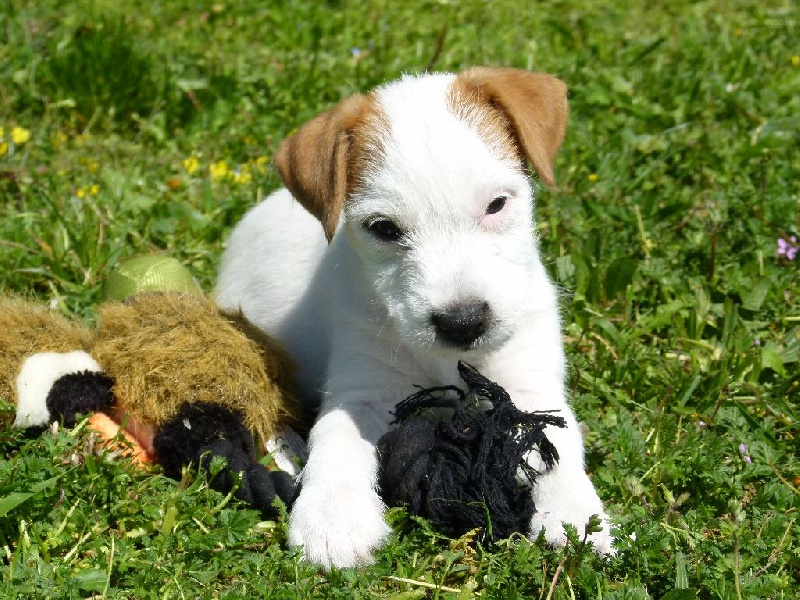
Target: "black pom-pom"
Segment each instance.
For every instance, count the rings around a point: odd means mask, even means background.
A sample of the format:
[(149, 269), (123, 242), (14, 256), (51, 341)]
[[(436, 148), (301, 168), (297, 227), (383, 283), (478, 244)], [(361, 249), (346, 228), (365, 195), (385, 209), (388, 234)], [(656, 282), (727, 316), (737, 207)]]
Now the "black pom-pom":
[(67, 374), (56, 380), (49, 391), (46, 400), (46, 405), (51, 416), (51, 420), (61, 420), (67, 428), (74, 426), (77, 420), (77, 415), (100, 411), (112, 406), (115, 401), (112, 391), (114, 380), (104, 373), (89, 370), (80, 372)]
[[(532, 487), (538, 474), (524, 459), (532, 451), (537, 450), (548, 470), (558, 461), (558, 452), (543, 432), (546, 426), (565, 427), (564, 418), (549, 412), (526, 413), (517, 409), (504, 389), (484, 377), (469, 365), (459, 361), (459, 372), (467, 387), (466, 393), (455, 385), (422, 390), (400, 403), (395, 409), (395, 422), (398, 426), (380, 439), (377, 447), (380, 464), (379, 483), (383, 499), (389, 506), (406, 506), (410, 513), (426, 518), (438, 530), (451, 537), (458, 537), (473, 529), (482, 528), (484, 541), (490, 542), (506, 538), (515, 532), (527, 532), (535, 509), (532, 497)], [(450, 409), (452, 416), (445, 419), (433, 417), (430, 409)], [(490, 410), (480, 410), (477, 404), (491, 403)]]
[(226, 494), (234, 487), (237, 475), (241, 478), (241, 483), (234, 496), (261, 511), (266, 516), (273, 516), (277, 513), (274, 503), (276, 496), (289, 505), (294, 497), (294, 482), (288, 474), (276, 471), (272, 472), (256, 461), (252, 435), (245, 427), (240, 414), (218, 405), (198, 402), (182, 405), (177, 415), (156, 432), (153, 442), (155, 451), (166, 475), (180, 480), (183, 467), (194, 463), (208, 472), (213, 456), (220, 456), (226, 459), (226, 465), (210, 482), (211, 488)]
[(154, 437), (154, 448), (166, 475), (175, 479), (180, 479), (183, 467), (192, 463), (199, 465), (199, 457), (216, 442), (225, 441), (227, 455), (223, 454), (229, 461), (237, 455), (242, 455), (248, 459), (254, 455), (254, 448), (252, 436), (244, 426), (240, 415), (224, 407), (208, 403), (184, 403), (178, 412), (170, 421), (159, 428)]

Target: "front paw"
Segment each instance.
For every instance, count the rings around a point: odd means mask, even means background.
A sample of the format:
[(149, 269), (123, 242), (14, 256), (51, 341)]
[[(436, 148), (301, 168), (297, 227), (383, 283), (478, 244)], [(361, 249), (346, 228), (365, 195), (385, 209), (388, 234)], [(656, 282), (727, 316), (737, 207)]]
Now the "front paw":
[(373, 563), (373, 553), (392, 532), (383, 519), (384, 506), (377, 494), (371, 489), (356, 489), (344, 486), (308, 486), (303, 488), (291, 511), (289, 523), (289, 545), (302, 548), (304, 559), (327, 570), (333, 566), (341, 568), (367, 565)]
[(602, 530), (591, 533), (586, 539), (592, 542), (595, 552), (606, 555), (614, 555), (616, 551), (613, 546), (614, 539), (611, 533), (608, 518), (602, 510), (593, 511), (589, 510), (578, 511), (537, 511), (531, 519), (531, 531), (530, 538), (535, 539), (544, 529), (544, 536), (548, 543), (554, 546), (564, 546), (567, 542), (567, 537), (563, 526), (565, 522), (571, 524), (576, 528), (579, 539), (583, 539), (585, 529), (590, 520), (592, 514), (597, 514), (600, 518)]

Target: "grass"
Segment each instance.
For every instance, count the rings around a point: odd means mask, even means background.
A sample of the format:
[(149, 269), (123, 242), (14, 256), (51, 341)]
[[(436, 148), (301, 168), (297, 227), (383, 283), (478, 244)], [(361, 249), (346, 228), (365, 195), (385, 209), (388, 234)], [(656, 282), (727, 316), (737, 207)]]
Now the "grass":
[(246, 209), (279, 183), (268, 164), (278, 142), (300, 123), (350, 93), (425, 67), (455, 70), (474, 64), (494, 64), (550, 71), (570, 83), (571, 123), (557, 166), (558, 187), (539, 196), (538, 226), (549, 269), (566, 292), (564, 308), (574, 408), (585, 424), (588, 467), (618, 527), (619, 556), (600, 560), (582, 544), (582, 531), (562, 550), (516, 538), (488, 549), (445, 538), (399, 510), (390, 515), (397, 534), (370, 568), (319, 573), (284, 548), (286, 519), (261, 523), (257, 514), (210, 490), (204, 478), (190, 475), (179, 485), (95, 448), (85, 428), (30, 438), (7, 426), (11, 399), (0, 399), (0, 596), (11, 598), (313, 598), (575, 598), (686, 599), (798, 598), (800, 586), (800, 461), (798, 456), (800, 379), (800, 259), (779, 255), (778, 241), (800, 233), (800, 94), (800, 13), (790, 0), (706, 0), (643, 4), (565, 0), (550, 3), (338, 1), (146, 2), (4, 0), (0, 20), (0, 285), (91, 321), (105, 278), (119, 261), (136, 254), (163, 253), (179, 258), (209, 290), (226, 234)]

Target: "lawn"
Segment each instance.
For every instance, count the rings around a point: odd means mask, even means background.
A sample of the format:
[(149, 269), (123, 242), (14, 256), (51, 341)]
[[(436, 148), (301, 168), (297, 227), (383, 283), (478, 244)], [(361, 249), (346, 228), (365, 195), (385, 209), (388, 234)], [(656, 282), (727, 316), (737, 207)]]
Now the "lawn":
[(266, 521), (190, 474), (179, 484), (92, 447), (84, 422), (72, 430), (32, 438), (10, 427), (13, 398), (0, 398), (0, 598), (538, 598), (721, 599), (800, 598), (800, 255), (796, 250), (800, 233), (800, 10), (792, 0), (710, 0), (640, 3), (563, 0), (551, 2), (339, 0), (211, 1), (159, 0), (148, 2), (3, 0), (0, 22), (0, 286), (91, 323), (108, 274), (126, 257), (158, 253), (178, 258), (209, 291), (227, 233), (247, 209), (280, 183), (269, 163), (280, 139), (311, 117), (346, 96), (412, 71), (461, 69), (478, 63), (550, 71), (569, 83), (571, 114), (566, 141), (556, 165), (557, 187), (539, 194), (537, 227), (547, 265), (562, 289), (572, 405), (586, 426), (587, 465), (617, 527), (618, 556), (598, 559), (577, 534), (565, 549), (514, 538), (491, 547), (445, 538), (400, 510), (389, 515), (396, 533), (371, 568), (320, 573), (285, 548), (286, 520)]

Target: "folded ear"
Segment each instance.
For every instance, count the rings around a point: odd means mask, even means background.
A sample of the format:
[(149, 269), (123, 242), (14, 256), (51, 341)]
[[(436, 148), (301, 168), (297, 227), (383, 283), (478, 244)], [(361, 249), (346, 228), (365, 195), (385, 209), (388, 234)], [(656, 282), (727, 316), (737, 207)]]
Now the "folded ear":
[(565, 133), (568, 113), (566, 83), (550, 75), (508, 68), (474, 67), (459, 74), (456, 79), (456, 84), (471, 87), (483, 101), (504, 113), (521, 148), (530, 161), (538, 175), (547, 185), (554, 185), (553, 163)]
[(369, 97), (357, 94), (347, 98), (332, 108), (314, 118), (282, 142), (275, 156), (275, 163), (285, 185), (297, 200), (322, 223), (328, 242), (332, 239), (353, 175), (349, 169), (353, 159), (355, 141), (353, 137), (354, 132), (365, 119), (372, 101)]

